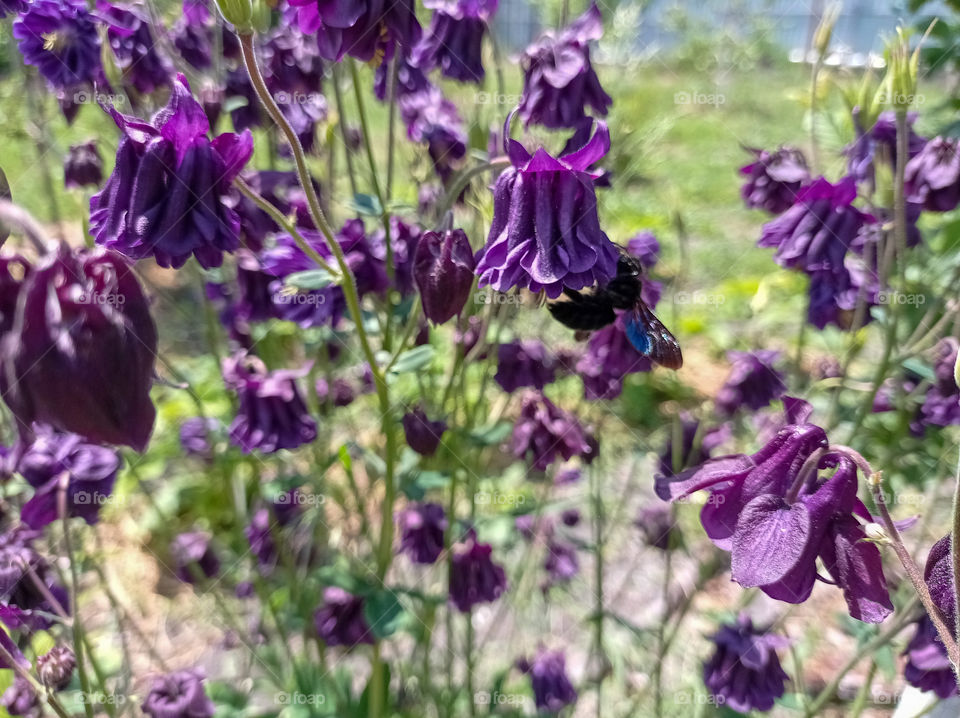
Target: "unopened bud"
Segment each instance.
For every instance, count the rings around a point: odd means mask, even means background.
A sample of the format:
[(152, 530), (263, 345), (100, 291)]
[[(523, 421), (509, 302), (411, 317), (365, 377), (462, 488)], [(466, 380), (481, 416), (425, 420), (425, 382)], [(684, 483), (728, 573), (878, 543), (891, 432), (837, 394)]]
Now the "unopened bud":
[(253, 32), (253, 9), (252, 0), (217, 0), (217, 5), (221, 13), (226, 20), (233, 25), (237, 33), (241, 34)]
[(832, 33), (839, 15), (841, 7), (840, 3), (832, 3), (823, 14), (814, 34), (813, 45), (817, 52), (819, 57), (823, 58), (828, 51), (832, 36)]
[(41, 682), (46, 686), (56, 691), (63, 690), (70, 682), (76, 663), (74, 652), (68, 645), (57, 645), (45, 654), (37, 658), (38, 674)]
[(883, 526), (878, 523), (872, 522), (864, 525), (863, 528), (866, 539), (873, 541), (884, 541), (888, 540), (888, 536)]

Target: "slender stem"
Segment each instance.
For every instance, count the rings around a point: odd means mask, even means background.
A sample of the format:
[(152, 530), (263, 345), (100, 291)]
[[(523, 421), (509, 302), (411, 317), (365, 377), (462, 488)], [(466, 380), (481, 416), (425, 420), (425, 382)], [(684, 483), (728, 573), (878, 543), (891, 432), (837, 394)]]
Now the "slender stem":
[(395, 54), (391, 62), (388, 95), (388, 143), (386, 189), (385, 194), (388, 199), (392, 197), (392, 193), (394, 174), (396, 134), (396, 107), (399, 66), (399, 55)]
[[(355, 198), (359, 192), (351, 153), (348, 140), (345, 118), (345, 106), (340, 85), (340, 81), (341, 77), (339, 64), (335, 64), (333, 68), (333, 78), (334, 96), (337, 107), (338, 123), (343, 141), (345, 158), (352, 195), (350, 196)], [(330, 151), (333, 152), (332, 146)]]
[(605, 539), (604, 524), (604, 509), (597, 467), (593, 466), (589, 472), (592, 496), (595, 566), (594, 578), (595, 590), (595, 600), (594, 611), (595, 615), (594, 656), (595, 667), (598, 671), (596, 678), (597, 702), (597, 718), (602, 718), (602, 685), (606, 673), (604, 641), (605, 614), (604, 599), (604, 543)]
[(818, 144), (816, 134), (816, 124), (818, 81), (819, 75), (822, 65), (822, 57), (818, 51), (817, 58), (812, 67), (810, 85), (810, 131), (811, 153), (811, 166), (815, 171), (819, 166), (819, 159)]
[(458, 174), (445, 194), (443, 202), (437, 215), (442, 219), (453, 206), (457, 199), (467, 187), (473, 178), (487, 171), (501, 169), (510, 165), (509, 159), (505, 157), (499, 157), (462, 171)]
[(60, 718), (71, 718), (70, 715), (59, 702), (55, 695), (49, 691), (22, 665), (17, 661), (3, 645), (0, 645), (0, 657), (5, 665), (11, 668), (19, 676), (28, 682), (34, 690), (38, 696), (42, 696), (45, 701)]

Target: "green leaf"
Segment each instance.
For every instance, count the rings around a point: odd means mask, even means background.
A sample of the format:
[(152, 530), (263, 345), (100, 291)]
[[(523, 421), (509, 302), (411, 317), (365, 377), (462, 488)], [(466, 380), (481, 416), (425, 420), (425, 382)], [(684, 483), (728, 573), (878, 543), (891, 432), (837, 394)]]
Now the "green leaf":
[(325, 270), (321, 268), (292, 273), (285, 278), (285, 286), (298, 291), (304, 291), (324, 289), (336, 283), (335, 277)]
[(404, 609), (395, 593), (389, 590), (382, 590), (365, 597), (364, 604), (364, 614), (368, 624), (375, 636), (379, 639), (384, 639), (394, 634), (400, 626), (404, 617)]
[(471, 441), (482, 446), (492, 446), (497, 445), (503, 442), (511, 432), (513, 426), (508, 422), (499, 422), (499, 423), (486, 427), (481, 428), (469, 434), (468, 437)]
[[(355, 710), (351, 715), (357, 718), (366, 718), (369, 714), (369, 697), (373, 676), (371, 676), (370, 682), (368, 682), (362, 694), (359, 702)], [(383, 678), (381, 686), (381, 695), (389, 696), (390, 668), (386, 663), (383, 667)]]
[(382, 216), (382, 209), (377, 197), (368, 194), (358, 193), (354, 195), (352, 202), (350, 202), (351, 208), (361, 214), (378, 217)]
[(443, 489), (449, 485), (451, 478), (448, 473), (437, 471), (419, 471), (415, 470), (402, 475), (400, 489), (409, 500), (419, 501), (423, 499), (428, 491), (435, 489)]
[[(0, 199), (4, 199), (12, 201), (12, 195), (9, 183), (5, 174), (0, 167)], [(4, 241), (8, 238), (10, 233), (8, 228), (0, 222), (0, 242)]]
[(399, 355), (391, 368), (391, 372), (397, 374), (416, 372), (428, 366), (432, 361), (435, 355), (436, 351), (432, 345), (423, 345), (406, 351)]

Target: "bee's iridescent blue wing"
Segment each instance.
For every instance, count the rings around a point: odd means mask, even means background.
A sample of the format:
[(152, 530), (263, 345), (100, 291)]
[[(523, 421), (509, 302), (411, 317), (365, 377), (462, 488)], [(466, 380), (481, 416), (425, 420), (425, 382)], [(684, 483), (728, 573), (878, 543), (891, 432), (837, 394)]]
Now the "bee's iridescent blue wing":
[(633, 311), (629, 313), (625, 319), (625, 328), (628, 339), (637, 351), (658, 364), (674, 370), (679, 369), (683, 362), (681, 349), (677, 340), (645, 304), (641, 300)]

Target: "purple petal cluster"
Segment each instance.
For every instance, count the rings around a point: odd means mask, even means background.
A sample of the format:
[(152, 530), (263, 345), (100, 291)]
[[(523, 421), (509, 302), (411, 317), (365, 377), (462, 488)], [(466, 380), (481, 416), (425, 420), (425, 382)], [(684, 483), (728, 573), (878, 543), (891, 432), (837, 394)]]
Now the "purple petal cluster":
[(922, 425), (940, 427), (960, 424), (960, 392), (953, 374), (960, 344), (954, 337), (944, 337), (935, 348), (934, 374), (936, 378), (925, 395), (920, 412), (920, 421)]
[(374, 637), (364, 613), (364, 597), (354, 595), (339, 587), (331, 586), (324, 589), (323, 604), (314, 612), (314, 626), (318, 636), (329, 646), (344, 646), (348, 649), (360, 644), (374, 644)]
[(46, 653), (37, 657), (37, 673), (42, 684), (56, 691), (64, 690), (69, 683), (76, 667), (76, 658), (73, 650), (70, 646), (63, 644), (57, 644)]
[(547, 350), (543, 343), (537, 340), (521, 340), (499, 345), (497, 369), (494, 379), (505, 392), (511, 393), (520, 388), (529, 387), (540, 390), (556, 379), (556, 360)]
[(409, 506), (398, 516), (398, 521), (401, 538), (401, 552), (405, 553), (413, 562), (421, 564), (432, 564), (437, 561), (444, 549), (444, 537), (448, 524), (443, 507), (435, 503), (422, 503)]
[(445, 420), (430, 420), (422, 408), (418, 407), (402, 416), (402, 423), (406, 440), (409, 446), (421, 456), (432, 456), (436, 451), (447, 428)]
[(52, 596), (64, 611), (69, 608), (67, 591), (56, 582), (54, 570), (35, 548), (33, 542), (40, 536), (40, 532), (28, 528), (22, 524), (15, 529), (0, 533), (0, 620), (10, 628), (21, 628), (36, 629), (49, 627), (50, 623), (42, 614), (56, 615), (59, 610), (48, 600)]
[(12, 34), (18, 41), (18, 48), (25, 64), (35, 66), (52, 87), (70, 92), (83, 87), (93, 85), (102, 75), (99, 34), (93, 16), (88, 10), (86, 4), (78, 0), (36, 0), (27, 4), (25, 10), (13, 24)]
[(407, 135), (411, 141), (427, 145), (427, 151), (437, 176), (446, 184), (455, 170), (466, 156), (468, 139), (464, 125), (455, 105), (445, 97), (439, 88), (431, 85), (424, 90), (411, 94), (402, 95), (398, 99), (401, 117), (407, 128)]
[(220, 563), (211, 546), (211, 535), (201, 531), (192, 531), (179, 534), (171, 541), (170, 552), (177, 577), (187, 583), (195, 583), (198, 577), (212, 578), (220, 572)]
[(105, 0), (97, 0), (98, 16), (107, 23), (106, 39), (114, 57), (114, 61), (125, 83), (130, 85), (139, 93), (148, 94), (160, 87), (165, 87), (171, 84), (172, 69), (167, 61), (156, 49), (157, 43), (150, 28), (150, 20), (140, 9), (130, 5), (113, 4)]
[(922, 691), (931, 691), (942, 700), (958, 694), (957, 684), (952, 664), (932, 622), (925, 613), (916, 623), (916, 631), (902, 654), (908, 659), (903, 671), (906, 682)]
[(504, 569), (492, 560), (492, 548), (490, 544), (479, 543), (471, 531), (463, 542), (459, 542), (452, 547), (449, 580), (449, 600), (461, 613), (467, 613), (477, 604), (495, 602), (506, 589), (507, 583)]
[(66, 188), (80, 188), (86, 186), (99, 186), (103, 180), (103, 164), (95, 139), (88, 142), (71, 146), (64, 162), (64, 184)]
[(905, 175), (905, 187), (908, 201), (920, 204), (928, 211), (945, 212), (956, 208), (960, 202), (960, 145), (960, 141), (954, 138), (937, 137), (928, 141), (921, 151), (907, 163)]
[[(895, 113), (891, 110), (880, 113), (873, 127), (865, 131), (861, 125), (859, 108), (855, 108), (853, 112), (854, 123), (857, 136), (853, 144), (846, 148), (844, 152), (848, 159), (848, 173), (856, 178), (858, 182), (865, 182), (871, 187), (875, 187), (875, 163), (879, 160), (883, 162), (892, 170), (896, 167), (897, 144), (896, 139), (896, 124)], [(908, 161), (918, 155), (923, 149), (927, 140), (914, 132), (912, 128), (918, 114), (912, 112), (907, 115), (908, 149)]]
[(537, 470), (544, 471), (559, 457), (566, 461), (575, 456), (589, 458), (593, 451), (588, 435), (575, 416), (559, 408), (539, 392), (529, 391), (523, 396), (520, 414), (514, 427), (511, 442), (511, 450), (517, 458), (526, 460)]
[(517, 663), (523, 673), (529, 674), (537, 710), (551, 713), (558, 713), (564, 708), (576, 702), (578, 695), (567, 674), (565, 657), (562, 651), (551, 651), (540, 648), (537, 654), (532, 660), (522, 659)]
[(800, 150), (792, 147), (782, 147), (772, 152), (753, 148), (747, 148), (754, 156), (754, 162), (742, 167), (739, 172), (747, 179), (741, 189), (741, 195), (747, 207), (763, 209), (775, 215), (783, 212), (793, 206), (802, 187), (810, 181), (810, 174), (805, 158)]
[(412, 62), (424, 71), (439, 67), (443, 76), (462, 82), (482, 83), (485, 75), (482, 60), (482, 42), (489, 22), (498, 7), (498, 0), (425, 0), (424, 5), (434, 11), (427, 32), (412, 54)]
[(204, 674), (198, 670), (181, 670), (155, 679), (149, 692), (141, 706), (141, 710), (150, 718), (212, 718), (216, 706), (206, 694), (204, 687)]
[(187, 418), (181, 425), (179, 435), (181, 447), (185, 454), (207, 459), (211, 458), (212, 447), (211, 434), (219, 429), (220, 423), (217, 419), (210, 417), (198, 417)]
[(715, 398), (715, 406), (720, 413), (730, 416), (742, 407), (755, 411), (766, 406), (783, 395), (786, 390), (783, 374), (774, 366), (779, 357), (779, 352), (771, 350), (760, 350), (752, 352), (730, 351), (728, 357), (732, 364), (731, 371)]

